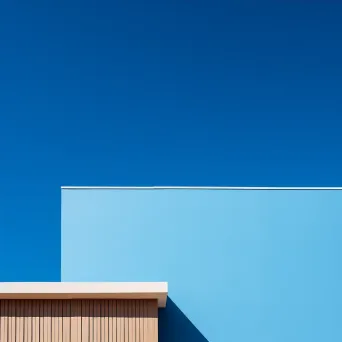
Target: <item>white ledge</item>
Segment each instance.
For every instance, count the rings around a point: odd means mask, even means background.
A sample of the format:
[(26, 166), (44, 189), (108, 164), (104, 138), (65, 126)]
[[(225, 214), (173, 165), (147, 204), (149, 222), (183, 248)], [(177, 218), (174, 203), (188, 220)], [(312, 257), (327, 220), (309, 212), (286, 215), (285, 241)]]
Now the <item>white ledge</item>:
[(168, 293), (168, 284), (165, 282), (44, 282), (37, 283), (31, 282), (11, 282), (6, 283), (0, 283), (0, 299), (157, 299), (159, 307), (165, 307)]

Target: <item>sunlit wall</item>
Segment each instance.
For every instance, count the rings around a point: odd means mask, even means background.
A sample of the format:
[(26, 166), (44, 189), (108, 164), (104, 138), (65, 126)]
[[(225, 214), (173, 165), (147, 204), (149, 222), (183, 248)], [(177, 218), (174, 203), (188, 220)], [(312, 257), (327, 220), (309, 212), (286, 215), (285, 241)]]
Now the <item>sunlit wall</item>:
[(276, 190), (186, 190), (62, 189), (62, 256), (61, 281), (169, 281), (169, 297), (198, 332), (191, 342), (274, 342), (333, 341), (342, 340), (341, 318), (342, 296), (342, 191)]

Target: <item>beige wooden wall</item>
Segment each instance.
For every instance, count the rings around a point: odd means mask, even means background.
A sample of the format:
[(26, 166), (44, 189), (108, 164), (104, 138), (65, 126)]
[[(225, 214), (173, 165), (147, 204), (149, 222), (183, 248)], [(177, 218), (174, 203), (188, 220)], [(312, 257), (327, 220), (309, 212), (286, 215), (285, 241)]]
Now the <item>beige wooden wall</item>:
[(0, 300), (0, 342), (7, 342), (158, 342), (158, 309), (156, 300)]

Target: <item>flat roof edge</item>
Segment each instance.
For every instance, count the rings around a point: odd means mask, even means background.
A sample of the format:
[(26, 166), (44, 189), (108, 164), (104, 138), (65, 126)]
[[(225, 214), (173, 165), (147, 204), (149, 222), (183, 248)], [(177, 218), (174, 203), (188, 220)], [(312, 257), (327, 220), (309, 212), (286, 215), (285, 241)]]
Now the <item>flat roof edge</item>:
[(61, 186), (61, 190), (342, 190), (342, 187), (257, 187), (249, 186), (245, 187), (241, 186)]
[(165, 307), (168, 293), (168, 282), (53, 282), (39, 282), (9, 282), (7, 283), (0, 283), (0, 299), (154, 299), (158, 300), (158, 307)]

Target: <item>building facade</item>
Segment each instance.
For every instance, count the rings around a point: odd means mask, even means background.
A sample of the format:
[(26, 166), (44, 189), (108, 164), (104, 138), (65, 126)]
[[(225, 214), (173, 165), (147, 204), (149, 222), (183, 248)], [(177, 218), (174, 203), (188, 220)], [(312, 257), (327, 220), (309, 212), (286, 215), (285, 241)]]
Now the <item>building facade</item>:
[(61, 280), (81, 282), (90, 281), (167, 281), (169, 285), (169, 299), (166, 308), (159, 311), (159, 337), (162, 342), (229, 342), (336, 341), (337, 336), (342, 339), (340, 324), (342, 298), (341, 293), (342, 191), (331, 189), (254, 189), (212, 188), (63, 188), (62, 193), (62, 261)]

